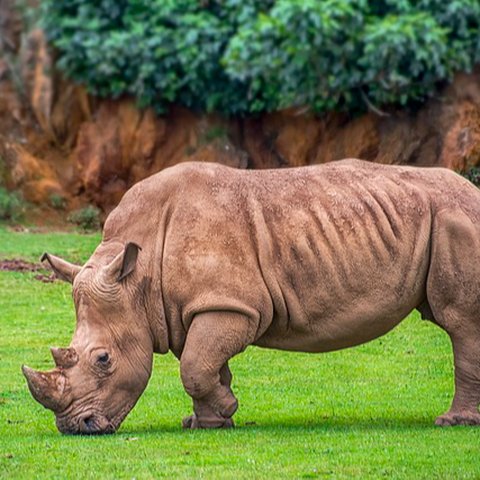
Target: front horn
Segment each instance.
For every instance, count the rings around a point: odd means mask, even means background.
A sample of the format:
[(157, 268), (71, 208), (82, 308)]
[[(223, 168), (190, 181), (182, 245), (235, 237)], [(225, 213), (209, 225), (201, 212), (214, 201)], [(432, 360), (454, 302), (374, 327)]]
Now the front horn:
[(51, 410), (54, 412), (61, 412), (66, 406), (64, 392), (65, 394), (67, 380), (65, 376), (57, 369), (47, 372), (38, 372), (24, 365), (22, 367), (22, 371), (26, 379), (30, 391), (35, 400), (37, 401), (46, 408)]

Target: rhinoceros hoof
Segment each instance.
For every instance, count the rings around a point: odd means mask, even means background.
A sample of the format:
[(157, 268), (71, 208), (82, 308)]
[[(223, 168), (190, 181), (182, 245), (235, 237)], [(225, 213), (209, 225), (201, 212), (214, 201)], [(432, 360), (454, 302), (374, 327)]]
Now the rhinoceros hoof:
[(480, 413), (472, 412), (459, 412), (457, 413), (453, 412), (449, 412), (445, 414), (438, 417), (435, 422), (435, 425), (440, 426), (453, 426), (458, 425), (471, 426), (480, 425)]
[(197, 429), (220, 428), (234, 428), (234, 423), (232, 418), (220, 418), (216, 417), (212, 418), (203, 418), (199, 419), (194, 413), (193, 415), (186, 417), (182, 420), (182, 427), (185, 429)]

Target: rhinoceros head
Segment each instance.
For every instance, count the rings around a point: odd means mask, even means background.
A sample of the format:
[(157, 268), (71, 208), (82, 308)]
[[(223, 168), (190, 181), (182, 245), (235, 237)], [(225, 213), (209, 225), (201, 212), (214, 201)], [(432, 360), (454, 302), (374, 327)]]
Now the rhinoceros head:
[[(56, 366), (52, 371), (38, 372), (23, 365), (22, 369), (33, 397), (41, 404), (55, 413), (57, 427), (62, 433), (81, 434), (113, 433), (133, 407), (147, 385), (152, 366), (153, 344), (146, 319), (145, 306), (139, 301), (138, 292), (133, 285), (139, 247), (131, 242), (125, 248), (121, 246), (115, 251), (97, 257), (95, 261), (90, 261), (82, 268), (45, 253), (41, 260), (47, 260), (59, 278), (73, 283), (73, 295), (76, 309), (77, 323), (73, 339), (69, 348), (52, 348), (51, 352)], [(99, 263), (98, 258), (106, 259)]]

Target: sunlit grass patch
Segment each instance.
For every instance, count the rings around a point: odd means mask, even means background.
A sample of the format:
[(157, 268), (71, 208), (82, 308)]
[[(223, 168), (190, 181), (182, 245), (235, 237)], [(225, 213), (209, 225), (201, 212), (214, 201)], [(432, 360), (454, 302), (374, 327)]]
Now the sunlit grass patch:
[[(453, 368), (450, 342), (446, 334), (414, 313), (389, 335), (365, 345), (344, 351), (318, 355), (274, 351), (250, 348), (231, 362), (234, 379), (233, 387), (241, 405), (235, 417), (237, 429), (229, 431), (181, 431), (181, 418), (190, 413), (191, 404), (180, 383), (178, 361), (171, 355), (156, 357), (153, 375), (148, 388), (117, 434), (105, 437), (67, 437), (56, 432), (53, 414), (36, 403), (30, 395), (20, 370), (22, 362), (41, 370), (54, 366), (47, 348), (52, 345), (67, 346), (73, 331), (75, 318), (69, 285), (59, 282), (44, 284), (34, 279), (31, 273), (0, 272), (0, 478), (212, 478), (241, 479), (264, 478), (456, 478), (480, 478), (480, 428), (462, 427), (441, 429), (433, 426), (434, 419), (449, 407), (453, 390)], [(0, 257), (35, 259), (45, 250), (82, 263), (99, 242), (99, 235), (13, 233), (0, 229)]]

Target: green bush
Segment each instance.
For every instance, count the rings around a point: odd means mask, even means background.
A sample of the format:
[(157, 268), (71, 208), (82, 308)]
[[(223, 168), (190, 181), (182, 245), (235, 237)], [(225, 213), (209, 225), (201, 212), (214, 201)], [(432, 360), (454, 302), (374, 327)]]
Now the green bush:
[(89, 205), (89, 206), (71, 212), (67, 219), (71, 223), (75, 224), (85, 231), (89, 231), (98, 230), (101, 225), (101, 211), (97, 208), (93, 206)]
[(219, 111), (229, 114), (268, 111), (296, 105), (309, 106), (316, 111), (363, 109), (368, 105), (405, 104), (421, 100), (434, 93), (438, 85), (451, 79), (454, 72), (461, 70), (469, 71), (480, 58), (480, 2), (476, 0), (216, 0), (77, 0), (70, 2), (47, 0), (42, 3), (44, 26), (53, 44), (59, 51), (58, 66), (76, 81), (86, 84), (92, 93), (100, 96), (117, 97), (126, 94), (134, 95), (142, 106), (152, 105), (161, 113), (173, 102), (198, 110)]
[(478, 187), (480, 187), (480, 168), (478, 167), (472, 167), (467, 170), (466, 171), (461, 173), (464, 177)]
[(10, 192), (0, 185), (0, 221), (15, 221), (19, 220), (22, 216), (24, 212), (24, 202), (22, 198), (19, 193), (15, 192)]
[(65, 209), (67, 205), (67, 201), (65, 197), (64, 197), (60, 194), (56, 193), (52, 193), (49, 197), (49, 202), (52, 207), (57, 210), (63, 210)]

